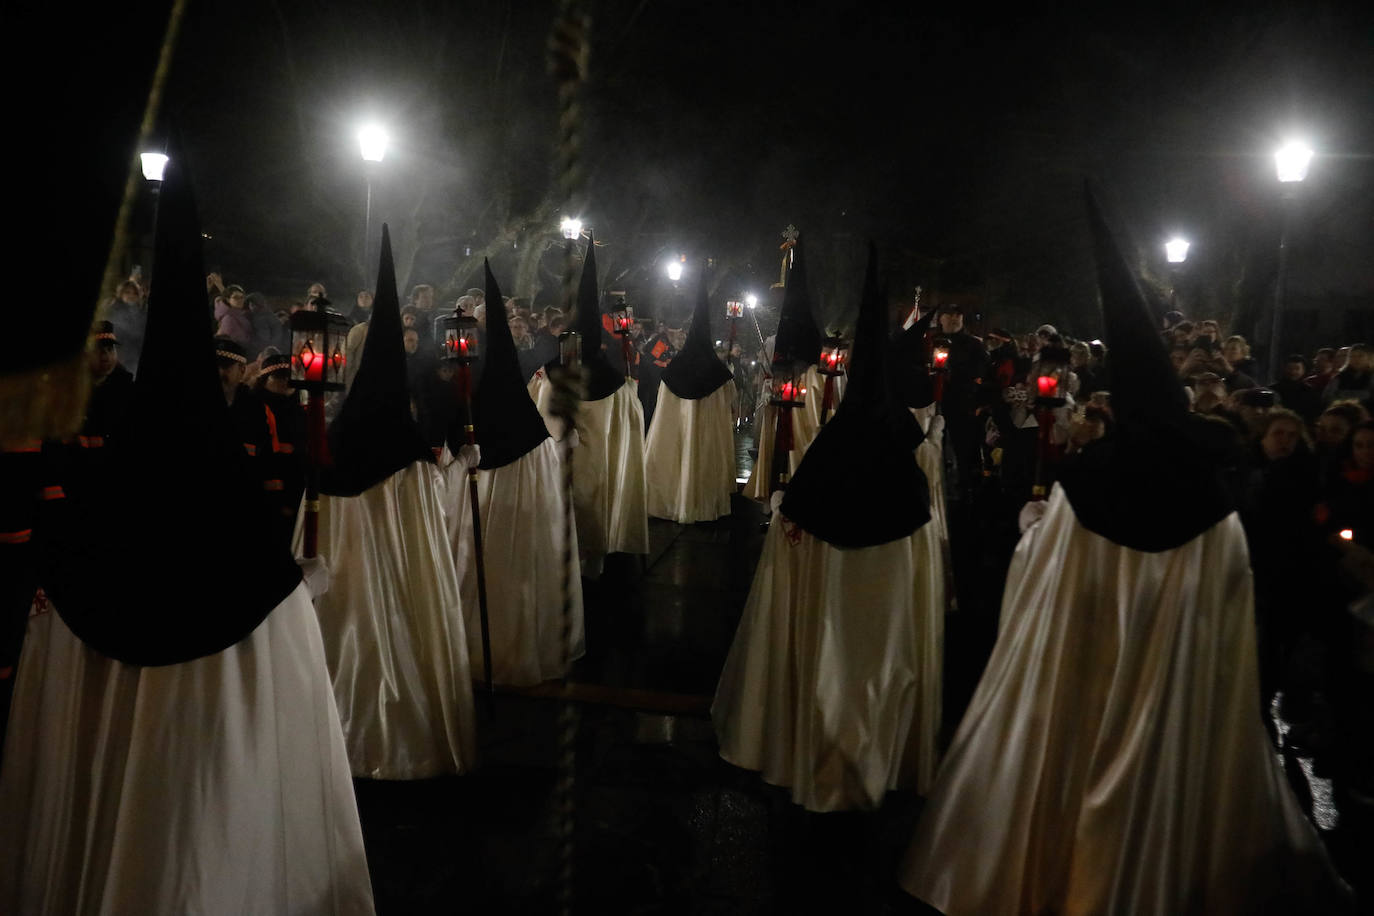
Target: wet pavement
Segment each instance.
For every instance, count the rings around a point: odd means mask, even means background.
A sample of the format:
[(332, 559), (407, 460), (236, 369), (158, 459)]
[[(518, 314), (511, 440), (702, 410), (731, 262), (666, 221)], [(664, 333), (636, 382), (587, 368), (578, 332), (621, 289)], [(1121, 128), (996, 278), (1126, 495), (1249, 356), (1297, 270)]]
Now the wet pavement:
[[(651, 519), (649, 557), (611, 556), (599, 582), (584, 581), (588, 654), (576, 666), (571, 679), (581, 719), (575, 735), (573, 913), (602, 914), (933, 913), (897, 888), (896, 868), (922, 806), (915, 793), (893, 792), (877, 812), (812, 814), (792, 804), (786, 792), (720, 760), (709, 717), (709, 703), (748, 592), (763, 540), (761, 507), (736, 494), (731, 517), (690, 527)], [(540, 690), (497, 693), (494, 719), (479, 721), (480, 765), (463, 776), (411, 782), (355, 781), (379, 914), (543, 914), (560, 912), (560, 842), (555, 800), (560, 729), (556, 684)], [(958, 722), (992, 646), (1006, 565), (1016, 541), (1014, 524), (988, 524), (1004, 506), (953, 506), (951, 535), (978, 543), (957, 566), (959, 611), (947, 617), (945, 743)], [(1319, 772), (1290, 746), (1280, 753), (1300, 796), (1317, 798), (1315, 816), (1340, 870), (1351, 880), (1367, 881), (1374, 870), (1374, 807), (1338, 807)], [(737, 438), (742, 460), (748, 461), (748, 428)]]

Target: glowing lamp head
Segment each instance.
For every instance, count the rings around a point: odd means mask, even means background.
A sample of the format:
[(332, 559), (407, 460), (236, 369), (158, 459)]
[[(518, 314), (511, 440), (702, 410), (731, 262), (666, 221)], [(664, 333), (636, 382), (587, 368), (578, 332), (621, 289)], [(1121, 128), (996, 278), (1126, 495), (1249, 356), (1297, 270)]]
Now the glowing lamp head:
[(950, 353), (950, 344), (948, 339), (943, 337), (938, 337), (933, 341), (931, 353), (931, 357), (932, 367), (937, 371), (943, 371), (947, 368), (947, 364)]
[(582, 232), (582, 220), (571, 217), (565, 217), (561, 220), (560, 227), (560, 231), (564, 239), (573, 240), (579, 238)]
[(435, 320), (435, 340), (439, 342), (441, 358), (468, 365), (480, 358), (481, 345), (478, 318), (456, 311), (443, 315)]
[(792, 361), (784, 360), (775, 362), (772, 367), (771, 394), (771, 405), (785, 407), (804, 406), (807, 392), (804, 380), (805, 367)]
[(823, 372), (830, 375), (837, 375), (842, 373), (846, 370), (849, 353), (849, 346), (844, 340), (837, 336), (830, 336), (824, 342), (821, 354), (820, 367)]
[(164, 171), (169, 159), (168, 155), (158, 152), (148, 152), (140, 154), (142, 173), (145, 179), (154, 182), (163, 182)]
[(1305, 144), (1297, 141), (1289, 141), (1274, 154), (1278, 181), (1284, 183), (1301, 182), (1306, 178), (1313, 154), (1313, 150)]
[(668, 278), (675, 283), (681, 279), (683, 272), (683, 264), (681, 259), (667, 262), (666, 271)]
[(370, 124), (359, 130), (358, 137), (361, 155), (364, 161), (373, 162), (381, 162), (386, 154), (389, 140), (387, 133), (383, 128), (375, 124)]
[(627, 305), (623, 297), (618, 299), (609, 314), (613, 332), (620, 336), (627, 335), (632, 329), (634, 325), (634, 317), (633, 308)]
[(1190, 245), (1188, 241), (1176, 237), (1169, 240), (1165, 245), (1167, 261), (1172, 264), (1183, 263), (1186, 259)]
[(745, 296), (745, 302), (749, 309), (756, 309), (758, 302), (758, 297), (752, 293)]
[(293, 387), (315, 393), (344, 390), (344, 371), (347, 361), (346, 339), (351, 324), (343, 315), (328, 308), (328, 300), (319, 297), (315, 309), (299, 309), (290, 317), (290, 328), (292, 336), (291, 383)]
[(1339, 533), (1340, 538), (1345, 541), (1353, 541), (1354, 537), (1354, 533), (1352, 529), (1342, 529)]

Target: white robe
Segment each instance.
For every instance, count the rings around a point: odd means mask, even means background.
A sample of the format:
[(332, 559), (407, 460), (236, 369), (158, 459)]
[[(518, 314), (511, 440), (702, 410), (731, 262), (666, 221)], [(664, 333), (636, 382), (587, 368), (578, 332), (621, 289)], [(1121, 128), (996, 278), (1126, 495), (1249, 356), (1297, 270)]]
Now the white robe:
[(739, 767), (759, 771), (766, 782), (789, 788), (794, 801), (813, 811), (877, 808), (889, 789), (910, 787), (922, 792), (934, 776), (941, 710), (944, 586), (936, 536), (928, 523), (906, 538), (873, 547), (843, 550), (811, 536), (781, 515), (775, 515), (711, 708), (723, 758)]
[[(789, 454), (789, 474), (795, 473), (807, 449), (819, 431), (825, 378), (813, 364), (805, 371), (803, 384), (806, 390), (806, 401), (801, 408), (786, 408), (792, 413), (793, 447)], [(762, 410), (757, 411), (756, 440), (757, 458), (743, 492), (750, 498), (766, 502), (769, 498), (770, 478), (778, 408), (769, 403), (769, 394), (766, 388), (763, 393)], [(836, 377), (831, 412), (832, 416), (842, 399), (845, 378)]]
[(645, 461), (648, 515), (685, 524), (713, 520), (731, 514), (730, 498), (735, 489), (736, 474), (732, 414), (735, 391), (734, 382), (727, 382), (704, 398), (694, 400), (678, 398), (660, 381), (657, 403), (646, 441)]
[(949, 915), (1026, 913), (1105, 914), (1256, 913), (1276, 904), (1281, 912), (1330, 912), (1316, 899), (1296, 910), (1278, 902), (1283, 891), (1301, 900), (1334, 887), (1319, 839), (1292, 796), (1260, 720), (1252, 583), (1244, 534), (1235, 513), (1179, 548), (1152, 554), (1122, 547), (1080, 526), (1060, 486), (1054, 486), (1044, 519), (1021, 539), (1006, 586), (1000, 637), (942, 767), (900, 871), (903, 888)]
[[(563, 466), (559, 443), (551, 437), (515, 461), (494, 470), (479, 470), (477, 475), (494, 683), (525, 687), (564, 676), (563, 614), (564, 548)], [(446, 449), (440, 460), (445, 485), (443, 495), (448, 541), (459, 576), (471, 672), (480, 680), (483, 674), (479, 602), (468, 474)], [(584, 655), (583, 607), (575, 530), (570, 564), (566, 571), (572, 588), (568, 662)]]
[(934, 404), (924, 408), (910, 408), (927, 436), (916, 451), (917, 463), (927, 480), (931, 501), (931, 523), (939, 538), (947, 585), (946, 594), (948, 611), (956, 611), (955, 591), (952, 585), (952, 561), (949, 544), (949, 534), (943, 478), (944, 468), (943, 445), (944, 423), (943, 418), (935, 422), (937, 415)]
[[(79, 641), (55, 612), (35, 604), (20, 660), (0, 782), (0, 912), (8, 914), (254, 914), (371, 914), (373, 905), (360, 824), (322, 644), (309, 592), (303, 582), (248, 636), (221, 652), (182, 664), (137, 668), (102, 656)], [(176, 594), (153, 589), (148, 600), (172, 600)]]
[[(417, 461), (356, 497), (320, 496), (319, 551), (329, 559), (332, 587), (316, 604), (353, 775), (377, 779), (417, 779), (470, 769), (476, 754), (473, 694), (458, 576), (447, 536), (438, 469)], [(301, 527), (298, 523), (296, 551), (300, 551)]]
[[(637, 380), (629, 379), (613, 394), (600, 400), (579, 402), (576, 425), (580, 441), (573, 452), (575, 516), (583, 574), (592, 577), (599, 576), (606, 554), (618, 552), (648, 554), (647, 493), (645, 474), (643, 408), (637, 393)], [(562, 426), (551, 414), (552, 385), (540, 372), (527, 386), (552, 435), (559, 437), (563, 434)]]

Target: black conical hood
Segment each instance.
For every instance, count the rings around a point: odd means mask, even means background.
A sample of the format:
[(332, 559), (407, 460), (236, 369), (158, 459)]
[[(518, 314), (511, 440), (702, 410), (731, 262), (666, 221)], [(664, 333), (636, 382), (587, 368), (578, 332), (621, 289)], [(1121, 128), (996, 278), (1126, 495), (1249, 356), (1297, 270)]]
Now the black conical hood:
[(926, 335), (937, 309), (932, 307), (909, 328), (899, 331), (889, 345), (888, 374), (894, 396), (908, 408), (923, 408), (934, 402), (934, 386), (930, 375), (929, 352), (926, 341)]
[(608, 360), (603, 345), (605, 334), (602, 325), (593, 238), (589, 235), (586, 255), (578, 292), (576, 326), (581, 337), (583, 365), (587, 371), (586, 401), (598, 401), (615, 393), (624, 385), (625, 377), (623, 370), (615, 368)]
[(1081, 525), (1125, 547), (1154, 552), (1178, 547), (1217, 523), (1234, 509), (1222, 474), (1234, 458), (1234, 435), (1226, 425), (1188, 413), (1187, 400), (1138, 286), (1090, 188), (1086, 201), (1097, 266), (1105, 333), (1112, 369), (1112, 406), (1116, 428), (1110, 437), (1091, 444), (1062, 465), (1059, 478)]
[(266, 532), (275, 513), (265, 499), (262, 482), (233, 427), (218, 379), (212, 335), (213, 317), (206, 300), (200, 231), (185, 156), (179, 145), (172, 147), (162, 189), (155, 250), (156, 281), (150, 302), (145, 341), (132, 399), (122, 427), (107, 447), (106, 462), (80, 489), (85, 496), (72, 506), (71, 528), (53, 531), (43, 582), (65, 622), (84, 642), (101, 653), (132, 664), (159, 665), (183, 662), (220, 651), (246, 637), (300, 582), (300, 573), (288, 550)]
[(682, 349), (662, 372), (661, 380), (670, 392), (679, 398), (693, 400), (706, 397), (734, 378), (730, 371), (715, 353), (710, 320), (710, 305), (705, 264), (703, 264), (699, 281), (697, 299), (690, 328)]
[(548, 438), (547, 426), (530, 396), (520, 369), (517, 351), (509, 326), (503, 299), (488, 262), (484, 262), (485, 277), (486, 329), (482, 359), (484, 365), (473, 399), (473, 415), (477, 441), (481, 451), (480, 467), (484, 469), (499, 468), (523, 456)]
[(818, 364), (823, 343), (823, 338), (812, 312), (802, 243), (799, 239), (792, 250), (792, 261), (788, 269), (774, 350), (774, 361), (794, 361), (804, 366)]
[(433, 454), (414, 419), (407, 376), (402, 322), (388, 225), (383, 224), (379, 267), (373, 309), (362, 353), (349, 356), (360, 361), (357, 373), (341, 407), (328, 432), (332, 466), (322, 472), (321, 491), (331, 495), (354, 497), (417, 461), (433, 461)]
[(871, 243), (845, 395), (831, 420), (820, 430), (786, 489), (781, 512), (815, 537), (837, 546), (851, 548), (875, 546), (908, 536), (930, 520), (929, 484), (916, 462), (915, 450), (924, 438), (919, 426), (908, 410), (891, 396), (885, 367), (888, 335), (885, 301), (877, 286), (876, 250)]

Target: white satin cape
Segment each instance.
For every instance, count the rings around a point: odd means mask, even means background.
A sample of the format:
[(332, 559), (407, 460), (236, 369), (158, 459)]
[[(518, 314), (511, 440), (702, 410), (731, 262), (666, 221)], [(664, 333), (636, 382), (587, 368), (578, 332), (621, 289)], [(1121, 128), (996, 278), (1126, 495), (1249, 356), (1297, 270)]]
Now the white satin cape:
[(1137, 914), (1327, 912), (1322, 897), (1338, 887), (1319, 839), (1291, 794), (1260, 720), (1252, 582), (1244, 533), (1235, 513), (1179, 548), (1157, 553), (1130, 550), (1081, 527), (1061, 487), (1054, 486), (1044, 518), (1019, 543), (1004, 595), (1000, 637), (936, 780), (899, 875), (904, 889), (947, 914)]
[[(790, 465), (789, 474), (795, 473), (807, 449), (819, 431), (825, 378), (813, 364), (805, 371), (804, 382), (807, 394), (805, 404), (800, 408), (791, 408), (794, 446), (789, 455)], [(750, 498), (766, 502), (769, 498), (770, 475), (777, 422), (777, 408), (770, 403), (766, 384), (760, 409), (755, 413), (760, 419), (756, 427), (756, 440), (757, 458), (743, 492)], [(843, 397), (845, 377), (839, 376), (835, 380), (832, 415)]]
[(946, 611), (956, 611), (955, 590), (952, 586), (952, 561), (950, 552), (947, 516), (943, 479), (944, 469), (943, 447), (944, 421), (934, 422), (937, 408), (933, 404), (923, 408), (909, 408), (927, 435), (916, 451), (917, 463), (927, 479), (931, 503), (931, 517), (930, 524), (938, 534), (945, 573), (947, 606)]
[[(636, 380), (630, 378), (613, 394), (600, 400), (579, 402), (576, 426), (580, 440), (573, 452), (575, 517), (583, 572), (591, 578), (600, 574), (605, 555), (613, 552), (648, 554), (647, 493), (645, 474), (643, 406), (638, 397)], [(552, 435), (562, 437), (562, 428), (549, 411), (553, 385), (539, 372), (527, 386)]]
[[(317, 602), (317, 611), (353, 775), (378, 779), (416, 779), (464, 771), (473, 764), (476, 752), (472, 682), (457, 575), (440, 498), (439, 471), (432, 465), (417, 461), (356, 497), (320, 496), (319, 549), (331, 566), (331, 587)], [(301, 550), (301, 524), (297, 525), (296, 551)]]
[(723, 758), (739, 767), (760, 771), (765, 782), (789, 788), (794, 801), (813, 811), (877, 808), (888, 789), (910, 787), (923, 792), (934, 776), (941, 709), (944, 585), (937, 538), (928, 523), (906, 538), (873, 547), (843, 550), (813, 537), (779, 514), (775, 514), (739, 625), (722, 673), (711, 710)]
[(736, 474), (733, 429), (734, 383), (729, 381), (704, 398), (694, 400), (678, 398), (660, 381), (657, 404), (645, 444), (645, 465), (648, 515), (685, 524), (713, 520), (731, 514), (730, 498), (735, 489)]
[[(563, 469), (559, 442), (549, 437), (529, 452), (501, 468), (477, 471), (478, 503), (481, 520), (494, 683), (526, 687), (564, 676), (563, 613), (564, 546)], [(468, 473), (445, 448), (440, 460), (444, 484), (442, 493), (449, 545), (458, 571), (471, 671), (480, 679), (483, 672), (479, 603)], [(575, 531), (568, 569), (572, 600), (568, 661), (584, 655), (582, 592)]]
[[(189, 662), (159, 667), (132, 667), (100, 655), (80, 642), (55, 612), (35, 607), (23, 646), (0, 779), (0, 912), (11, 914), (226, 914), (371, 914), (373, 905), (360, 823), (319, 630), (308, 590), (303, 582), (248, 636), (227, 650)], [(155, 589), (149, 600), (172, 600)]]

